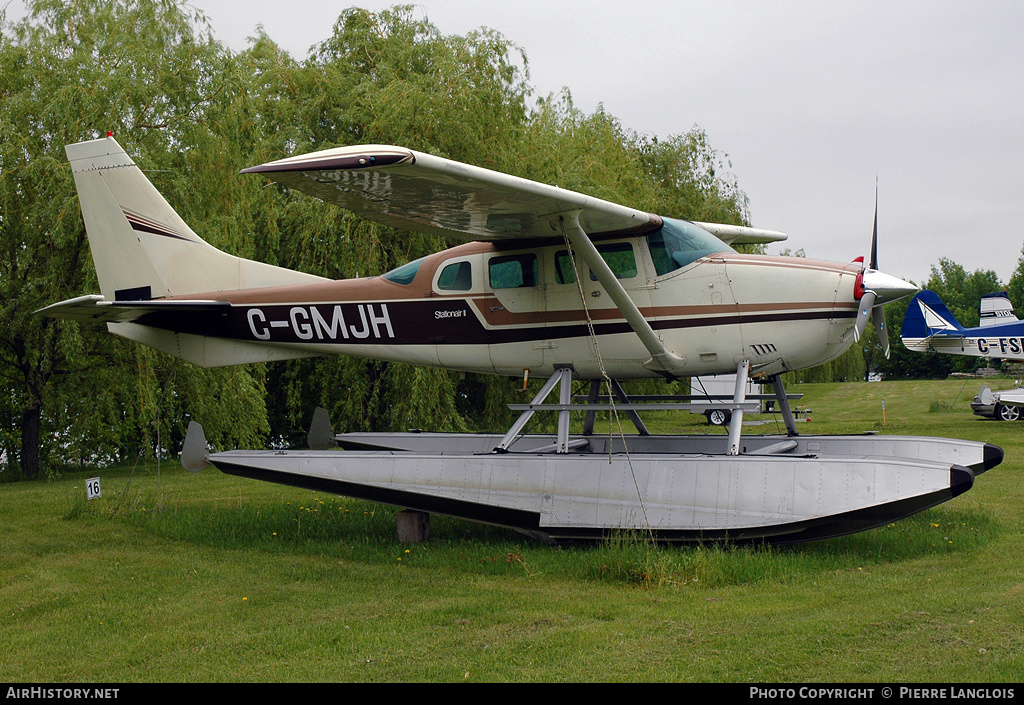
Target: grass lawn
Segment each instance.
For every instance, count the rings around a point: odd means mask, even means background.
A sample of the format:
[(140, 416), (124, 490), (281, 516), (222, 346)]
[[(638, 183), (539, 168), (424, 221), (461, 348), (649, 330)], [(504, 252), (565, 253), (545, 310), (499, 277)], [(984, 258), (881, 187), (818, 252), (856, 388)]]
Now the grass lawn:
[[(979, 419), (968, 407), (980, 380), (793, 385), (813, 414), (801, 432), (843, 433), (869, 431), (985, 440), (1004, 447), (1006, 459), (959, 498), (904, 521), (857, 535), (783, 549), (685, 546), (652, 548), (627, 536), (594, 546), (551, 548), (512, 532), (434, 516), (430, 542), (402, 545), (395, 537), (396, 509), (223, 475), (214, 470), (187, 474), (176, 462), (100, 470), (51, 480), (0, 484), (0, 680), (8, 682), (79, 682), (558, 681), (802, 682), (1019, 682), (1024, 674), (1024, 486), (1021, 481), (1024, 424)], [(652, 431), (708, 431), (702, 416), (653, 414)], [(100, 476), (104, 496), (85, 500), (85, 479)], [(778, 432), (772, 423), (749, 427), (750, 433)]]

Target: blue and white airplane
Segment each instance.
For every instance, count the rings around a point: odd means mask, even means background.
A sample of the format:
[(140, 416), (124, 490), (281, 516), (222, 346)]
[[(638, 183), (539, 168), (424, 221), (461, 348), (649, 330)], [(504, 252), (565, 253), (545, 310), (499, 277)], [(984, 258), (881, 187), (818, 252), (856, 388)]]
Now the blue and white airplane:
[(924, 290), (917, 294), (911, 302), (903, 321), (901, 336), (902, 342), (908, 349), (920, 352), (931, 351), (950, 354), (1024, 361), (1024, 322), (1017, 319), (1006, 292), (996, 292), (982, 296), (980, 306), (980, 326), (971, 328), (963, 328), (935, 292)]

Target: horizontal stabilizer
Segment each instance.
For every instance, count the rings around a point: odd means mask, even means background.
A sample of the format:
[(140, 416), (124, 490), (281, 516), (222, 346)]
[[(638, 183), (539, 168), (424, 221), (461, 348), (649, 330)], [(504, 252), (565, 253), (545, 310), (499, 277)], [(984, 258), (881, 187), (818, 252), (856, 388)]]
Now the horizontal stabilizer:
[[(86, 295), (54, 304), (35, 312), (41, 315), (87, 323), (105, 323), (111, 333), (149, 346), (202, 367), (216, 367), (230, 365), (266, 362), (316, 356), (317, 352), (262, 344), (252, 341), (214, 337), (203, 333), (204, 326), (215, 325), (230, 314), (231, 306), (227, 301), (174, 299), (108, 301), (102, 295)], [(186, 332), (191, 326), (194, 332)]]
[(101, 323), (118, 323), (135, 321), (148, 314), (157, 313), (214, 312), (227, 309), (231, 306), (225, 301), (195, 300), (151, 300), (129, 301), (108, 301), (101, 295), (85, 295), (47, 306), (35, 313), (45, 316), (82, 322)]

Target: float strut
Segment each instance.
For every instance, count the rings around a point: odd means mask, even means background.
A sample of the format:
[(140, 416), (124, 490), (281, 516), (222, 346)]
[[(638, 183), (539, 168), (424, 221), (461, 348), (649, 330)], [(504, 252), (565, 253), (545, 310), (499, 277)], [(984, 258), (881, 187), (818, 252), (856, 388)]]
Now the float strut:
[[(630, 408), (627, 412), (639, 435), (644, 436), (650, 435), (646, 427), (640, 418), (639, 415), (635, 409)], [(629, 404), (629, 399), (617, 379), (612, 379), (611, 382), (616, 397), (620, 403)]]
[(558, 411), (557, 438), (557, 453), (567, 453), (569, 449), (568, 445), (569, 441), (570, 411), (567, 407), (571, 402), (571, 386), (572, 372), (571, 368), (564, 368), (556, 371), (560, 373), (560, 396), (559, 403), (564, 407)]
[[(571, 397), (571, 385), (572, 371), (571, 367), (559, 367), (546, 382), (530, 404), (535, 405), (542, 404), (547, 397), (557, 384), (561, 383), (560, 398), (560, 404), (568, 404)], [(535, 412), (532, 408), (521, 413), (519, 418), (505, 435), (500, 443), (494, 448), (494, 452), (507, 452), (508, 448), (515, 440)], [(559, 410), (558, 425), (558, 452), (568, 452), (569, 409)]]
[[(583, 427), (582, 431), (582, 435), (587, 436), (593, 434), (597, 411), (592, 410), (588, 410), (585, 415)], [(593, 404), (597, 404), (600, 397), (600, 393), (601, 379), (595, 379), (590, 381), (590, 387), (588, 399), (588, 403)]]
[(781, 378), (781, 374), (776, 374), (771, 376), (774, 390), (784, 421), (789, 436), (799, 436), (796, 425)]
[(728, 448), (727, 455), (740, 455), (740, 441), (743, 416), (742, 405), (745, 399), (749, 368), (749, 360), (743, 360), (737, 365), (736, 378), (736, 383), (733, 402), (734, 406), (732, 413), (729, 433)]
[[(635, 409), (629, 408), (627, 413), (639, 435), (644, 436), (651, 435)], [(610, 385), (613, 393), (618, 402), (629, 405), (629, 399), (617, 379), (610, 379)], [(594, 430), (596, 411), (588, 410), (585, 416), (582, 433), (585, 436), (593, 435)], [(592, 380), (588, 398), (588, 403), (593, 405), (598, 403), (600, 399), (600, 392), (601, 380)]]

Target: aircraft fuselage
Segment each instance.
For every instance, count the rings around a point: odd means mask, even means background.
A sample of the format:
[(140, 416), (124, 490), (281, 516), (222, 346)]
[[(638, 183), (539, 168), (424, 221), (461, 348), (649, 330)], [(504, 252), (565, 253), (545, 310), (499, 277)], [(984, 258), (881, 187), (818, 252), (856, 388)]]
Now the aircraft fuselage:
[(1015, 360), (1024, 359), (1024, 336), (1021, 329), (1023, 327), (1018, 324), (1012, 334), (1000, 334), (991, 328), (979, 328), (967, 329), (961, 334), (950, 334), (938, 335), (919, 341), (904, 340), (905, 345), (910, 349), (924, 352), (931, 351), (948, 354)]
[[(651, 357), (600, 283), (562, 241), (546, 243), (468, 243), (426, 257), (382, 276), (277, 287), (204, 293), (181, 298), (223, 301), (231, 305), (209, 313), (150, 314), (130, 323), (111, 323), (111, 331), (164, 349), (172, 348), (202, 364), (215, 365), (219, 354), (237, 362), (239, 348), (252, 349), (252, 361), (330, 354), (341, 354), (500, 375), (549, 374), (558, 366), (572, 364), (578, 377), (600, 378), (602, 368), (615, 379), (654, 377), (659, 373), (643, 365)], [(663, 260), (646, 235), (600, 239), (596, 246), (633, 301), (667, 347), (686, 359), (685, 372), (692, 375), (732, 372), (740, 360), (749, 359), (753, 370), (773, 373), (820, 364), (840, 354), (849, 346), (857, 307), (853, 289), (862, 267), (796, 258), (739, 254), (723, 245), (721, 252), (707, 254), (683, 265)]]

